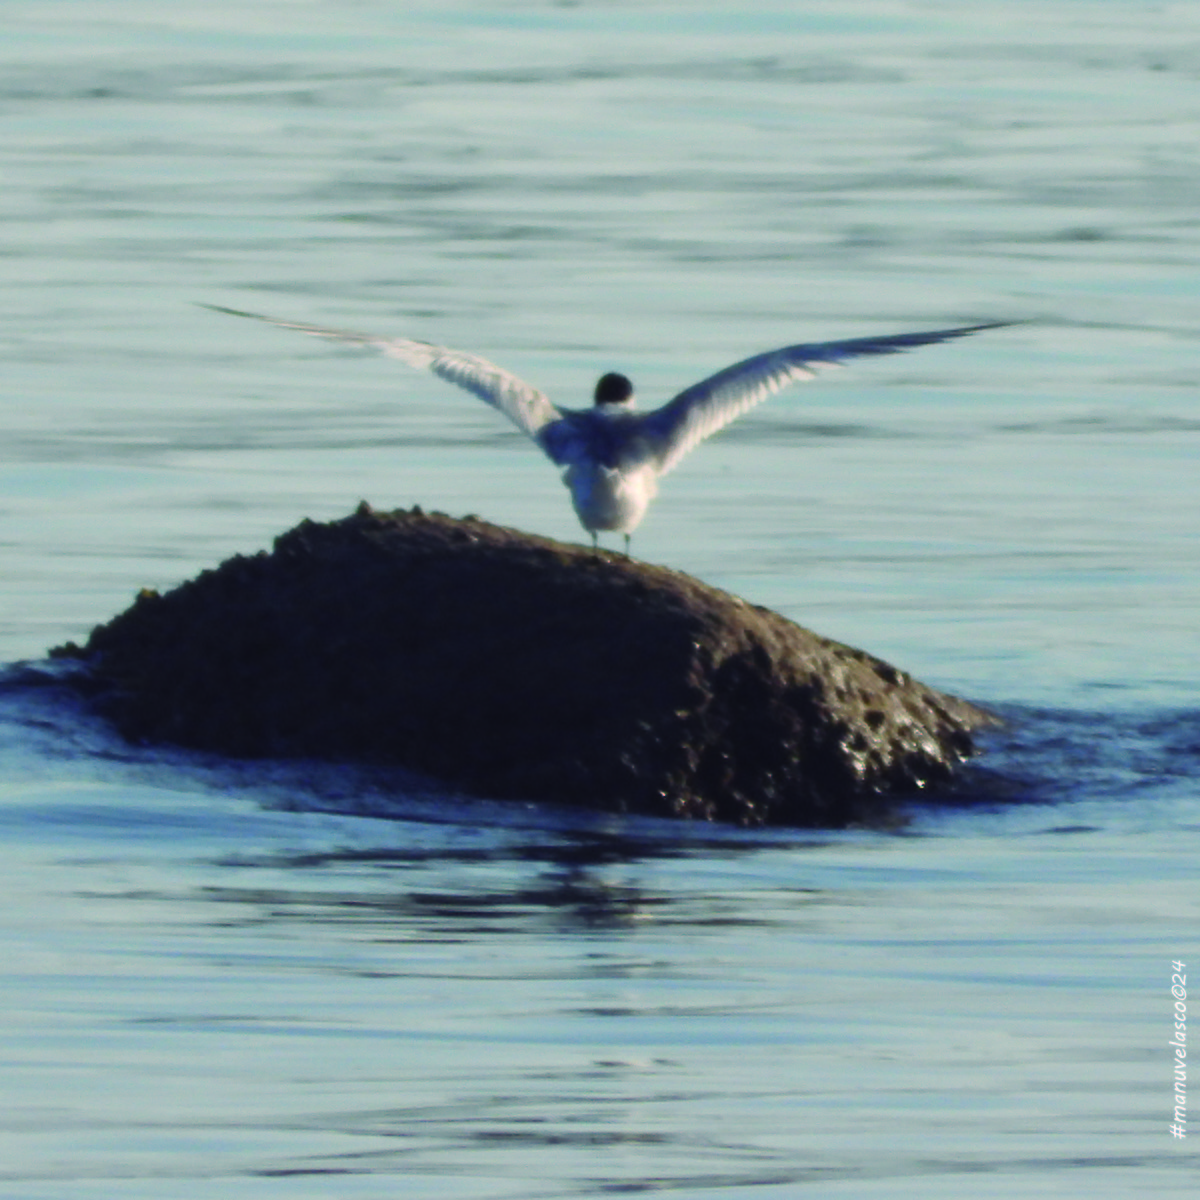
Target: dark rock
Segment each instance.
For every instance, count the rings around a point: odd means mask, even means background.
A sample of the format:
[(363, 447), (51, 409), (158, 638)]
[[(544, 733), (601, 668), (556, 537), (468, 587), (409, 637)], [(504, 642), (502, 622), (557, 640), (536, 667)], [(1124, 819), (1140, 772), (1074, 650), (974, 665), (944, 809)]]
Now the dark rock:
[(485, 797), (551, 800), (598, 808), (732, 821), (830, 827), (882, 817), (892, 797), (949, 779), (956, 765), (973, 753), (971, 730), (996, 723), (989, 713), (926, 687), (878, 659), (804, 630), (778, 615), (665, 568), (526, 535), (478, 521), (412, 512), (376, 513), (364, 504), (353, 516), (330, 524), (304, 523), (276, 540), (273, 552), (235, 558), (166, 594), (143, 592), (126, 612), (94, 630), (85, 646), (58, 650), (85, 659), (99, 706), (129, 739), (170, 742), (236, 756), (303, 756), (401, 764)]

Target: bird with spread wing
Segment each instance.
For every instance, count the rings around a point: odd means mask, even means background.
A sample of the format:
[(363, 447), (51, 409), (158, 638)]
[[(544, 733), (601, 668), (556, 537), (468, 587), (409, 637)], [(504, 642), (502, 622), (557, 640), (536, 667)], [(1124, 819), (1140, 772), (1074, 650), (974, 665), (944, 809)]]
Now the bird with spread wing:
[(697, 445), (755, 405), (792, 383), (813, 379), (818, 372), (857, 357), (886, 355), (962, 337), (1008, 324), (996, 322), (932, 331), (794, 345), (761, 353), (734, 364), (689, 387), (656, 410), (638, 412), (631, 380), (619, 373), (607, 373), (597, 382), (591, 409), (558, 408), (541, 391), (479, 356), (422, 341), (355, 332), (277, 319), (221, 306), (203, 305), (215, 311), (258, 320), (311, 335), (372, 349), (462, 387), (504, 414), (560, 467), (581, 525), (592, 535), (594, 547), (600, 532), (622, 533), (627, 554), (631, 536), (658, 490), (657, 481)]

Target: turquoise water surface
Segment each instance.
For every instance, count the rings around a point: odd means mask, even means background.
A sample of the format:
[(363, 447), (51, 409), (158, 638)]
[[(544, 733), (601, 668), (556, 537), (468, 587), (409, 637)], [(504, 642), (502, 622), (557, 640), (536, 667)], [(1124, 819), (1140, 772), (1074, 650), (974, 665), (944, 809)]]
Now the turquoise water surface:
[[(56, 1), (7, 4), (0, 84), (4, 153), (0, 427), (0, 963), (0, 1193), (24, 1198), (569, 1197), (657, 1192), (703, 1197), (1191, 1196), (1197, 1178), (1189, 1140), (1173, 1135), (1171, 962), (1197, 960), (1200, 841), (1200, 416), (1199, 9), (1141, 2), (751, 4), (274, 2), (194, 8)], [(749, 353), (788, 343), (1009, 319), (1012, 328), (853, 367), (771, 399), (682, 464), (634, 537), (635, 554), (689, 572), (1007, 715), (952, 809), (916, 805), (905, 829), (820, 835), (699, 828), (464, 800), (425, 785), (317, 764), (232, 764), (125, 744), (19, 668), (123, 609), (141, 587), (167, 588), (308, 518), (415, 504), (577, 541), (583, 537), (552, 468), (493, 412), (437, 380), (392, 363), (195, 307), (198, 302), (436, 341), (494, 358), (566, 404), (586, 403), (596, 375), (623, 370), (648, 404)]]

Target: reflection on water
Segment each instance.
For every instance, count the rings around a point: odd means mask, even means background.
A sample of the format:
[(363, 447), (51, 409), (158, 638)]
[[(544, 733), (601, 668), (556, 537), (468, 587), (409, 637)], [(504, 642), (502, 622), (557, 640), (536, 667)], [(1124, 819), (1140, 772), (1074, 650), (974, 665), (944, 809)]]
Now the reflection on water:
[[(1173, 951), (1173, 917), (1196, 869), (1169, 853), (1166, 828), (1129, 846), (1123, 833), (1070, 831), (990, 837), (963, 826), (949, 836), (850, 834), (792, 840), (707, 830), (690, 845), (665, 823), (635, 822), (602, 836), (557, 819), (458, 825), (342, 818), (130, 785), (103, 795), (67, 795), (72, 822), (54, 822), (52, 792), (5, 833), (25, 842), (35, 878), (70, 879), (70, 890), (40, 897), (36, 918), (14, 900), (27, 878), (10, 878), (2, 905), (16, 1076), (29, 1091), (35, 1140), (0, 1171), (9, 1180), (124, 1180), (204, 1194), (212, 1171), (261, 1179), (414, 1178), (433, 1194), (558, 1195), (652, 1188), (734, 1189), (850, 1182), (887, 1189), (908, 1178), (932, 1190), (980, 1173), (1009, 1189), (1042, 1176), (1084, 1187), (1093, 1176), (1172, 1179), (1145, 1125), (1155, 1114), (1155, 1011), (1146, 999)], [(103, 819), (124, 809), (157, 828), (153, 842)], [(207, 852), (171, 810), (209, 813)], [(66, 1136), (74, 1148), (50, 1170), (37, 1142)], [(40, 1106), (67, 1086), (71, 1099), (51, 1113)]]
[[(78, 713), (56, 709), (50, 692), (8, 688), (2, 726), (40, 729), (38, 752), (0, 804), (0, 836), (18, 854), (0, 889), (10, 1079), (27, 1099), (21, 1147), (0, 1166), (0, 1178), (38, 1195), (85, 1179), (147, 1195), (169, 1178), (173, 1194), (205, 1195), (232, 1176), (280, 1186), (412, 1181), (418, 1195), (563, 1195), (669, 1189), (727, 1193), (846, 1185), (862, 1195), (972, 1188), (998, 1197), (1035, 1181), (1117, 1195), (1135, 1179), (1181, 1195), (1173, 1160), (1157, 1149), (1161, 967), (1181, 952), (1179, 912), (1194, 909), (1196, 863), (1172, 848), (1198, 828), (1181, 780), (1158, 773), (1164, 747), (1195, 756), (1194, 725), (1181, 720), (1129, 722), (1119, 736), (1130, 775), (1117, 775), (1115, 748), (1067, 802), (1048, 794), (1033, 805), (918, 811), (903, 833), (740, 831), (442, 798), (386, 790), (380, 778), (316, 764), (238, 764), (129, 748), (106, 756), (103, 729), (80, 751)], [(1013, 762), (1054, 763), (1041, 788), (1063, 779), (1062, 756), (1082, 742), (1079, 714), (1024, 714)], [(345, 796), (357, 797), (356, 816), (335, 811)], [(87, 781), (106, 762), (105, 783)]]

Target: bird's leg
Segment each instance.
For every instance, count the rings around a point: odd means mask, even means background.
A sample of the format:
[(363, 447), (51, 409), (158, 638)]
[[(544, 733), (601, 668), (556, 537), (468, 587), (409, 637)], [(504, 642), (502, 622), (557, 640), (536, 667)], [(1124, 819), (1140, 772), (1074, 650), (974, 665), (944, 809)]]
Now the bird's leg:
[(594, 530), (590, 530), (593, 544), (593, 552), (594, 554), (598, 553), (598, 533)]
[(624, 552), (626, 558), (630, 557), (631, 534), (627, 532), (624, 535), (624, 542), (625, 548)]

